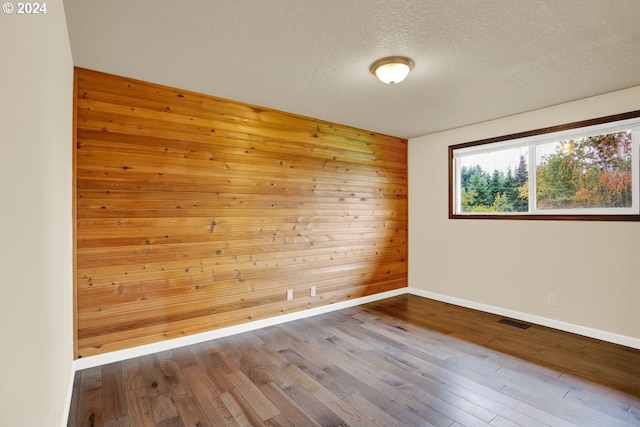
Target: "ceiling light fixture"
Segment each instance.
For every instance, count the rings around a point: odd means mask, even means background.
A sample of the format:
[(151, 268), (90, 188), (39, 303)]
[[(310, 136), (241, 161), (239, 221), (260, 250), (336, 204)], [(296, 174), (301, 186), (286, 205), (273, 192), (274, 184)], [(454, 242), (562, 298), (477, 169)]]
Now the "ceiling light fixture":
[(414, 66), (414, 62), (410, 58), (399, 56), (393, 56), (380, 59), (371, 64), (370, 69), (371, 73), (375, 75), (379, 80), (386, 84), (394, 84), (399, 83), (405, 79)]

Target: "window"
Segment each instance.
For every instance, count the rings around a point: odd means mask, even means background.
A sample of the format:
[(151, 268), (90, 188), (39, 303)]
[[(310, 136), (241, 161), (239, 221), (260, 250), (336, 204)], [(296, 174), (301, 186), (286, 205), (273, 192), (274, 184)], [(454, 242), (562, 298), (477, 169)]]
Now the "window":
[(528, 132), (450, 146), (450, 218), (561, 219), (640, 220), (639, 179), (640, 111)]

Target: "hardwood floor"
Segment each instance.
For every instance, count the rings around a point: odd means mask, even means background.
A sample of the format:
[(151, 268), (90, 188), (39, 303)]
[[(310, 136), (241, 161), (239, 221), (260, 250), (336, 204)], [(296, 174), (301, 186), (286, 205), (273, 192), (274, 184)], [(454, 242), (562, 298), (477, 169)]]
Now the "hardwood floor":
[(68, 426), (140, 427), (145, 426), (431, 426), (502, 426), (640, 426), (640, 351), (535, 325), (525, 330), (498, 322), (501, 317), (409, 295), (402, 296), (221, 339), (77, 372)]

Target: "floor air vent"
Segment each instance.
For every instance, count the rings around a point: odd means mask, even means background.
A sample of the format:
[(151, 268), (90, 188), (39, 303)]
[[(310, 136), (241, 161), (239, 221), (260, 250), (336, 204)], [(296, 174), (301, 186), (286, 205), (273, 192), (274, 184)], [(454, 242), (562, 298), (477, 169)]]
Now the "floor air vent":
[(522, 329), (526, 329), (530, 327), (531, 325), (517, 321), (509, 319), (504, 318), (498, 321), (498, 322), (506, 324), (512, 326)]

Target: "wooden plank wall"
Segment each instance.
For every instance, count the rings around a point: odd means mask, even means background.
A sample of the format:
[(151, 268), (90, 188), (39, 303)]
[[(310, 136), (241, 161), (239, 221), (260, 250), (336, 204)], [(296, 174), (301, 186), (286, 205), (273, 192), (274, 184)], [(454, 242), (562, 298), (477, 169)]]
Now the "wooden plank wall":
[[(406, 140), (190, 92), (83, 69), (76, 69), (76, 300), (76, 357), (94, 355), (284, 314), (407, 286), (407, 175)], [(294, 289), (294, 301), (286, 301), (286, 290)], [(310, 286), (317, 286), (317, 297), (310, 297)]]

